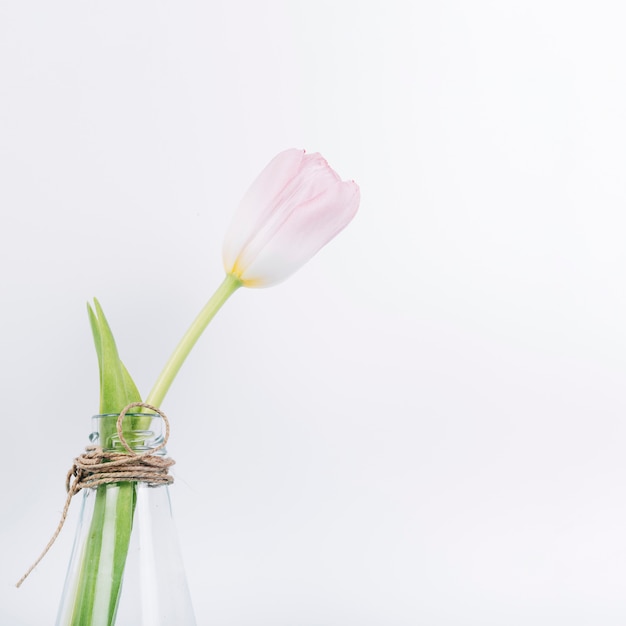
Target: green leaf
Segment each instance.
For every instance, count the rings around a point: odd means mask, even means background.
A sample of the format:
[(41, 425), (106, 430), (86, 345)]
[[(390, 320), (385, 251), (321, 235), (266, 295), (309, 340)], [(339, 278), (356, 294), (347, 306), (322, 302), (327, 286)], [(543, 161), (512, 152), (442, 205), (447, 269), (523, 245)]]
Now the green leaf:
[[(102, 602), (96, 602), (96, 598), (105, 595), (104, 604), (108, 609), (106, 624), (113, 626), (132, 528), (135, 499), (135, 485), (131, 483), (121, 483), (116, 485), (102, 485), (97, 489), (96, 500), (87, 543), (85, 547), (72, 619), (72, 626), (86, 626), (93, 623), (96, 606), (102, 606)], [(112, 332), (99, 302), (94, 298), (94, 308), (88, 305), (88, 313), (98, 360), (100, 379), (100, 414), (119, 413), (128, 404), (141, 401), (141, 396), (132, 378), (120, 359)], [(101, 445), (106, 447), (112, 444), (115, 426), (101, 422)], [(102, 551), (103, 542), (110, 546), (111, 540), (104, 541), (105, 536), (112, 539), (113, 551)], [(125, 423), (122, 430), (129, 431), (136, 425)], [(113, 518), (106, 515), (108, 507), (115, 511)]]
[(95, 312), (89, 308), (90, 316), (100, 371), (100, 385), (101, 393), (100, 410), (102, 414), (119, 412), (129, 403), (141, 401), (141, 397), (133, 380), (120, 359), (114, 338), (106, 317), (98, 300), (94, 298)]

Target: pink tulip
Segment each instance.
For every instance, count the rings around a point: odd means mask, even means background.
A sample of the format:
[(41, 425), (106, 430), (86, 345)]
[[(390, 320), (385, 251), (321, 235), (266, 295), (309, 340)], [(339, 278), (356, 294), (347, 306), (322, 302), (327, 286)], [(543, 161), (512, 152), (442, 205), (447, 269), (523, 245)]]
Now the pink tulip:
[(360, 198), (359, 188), (354, 181), (343, 182), (319, 153), (307, 154), (301, 150), (291, 149), (280, 153), (269, 163), (249, 189), (241, 202), (226, 236), (223, 249), (223, 259), (226, 272), (238, 278), (244, 286), (255, 287), (269, 286), (282, 281), (298, 269), (347, 225), (356, 214)]

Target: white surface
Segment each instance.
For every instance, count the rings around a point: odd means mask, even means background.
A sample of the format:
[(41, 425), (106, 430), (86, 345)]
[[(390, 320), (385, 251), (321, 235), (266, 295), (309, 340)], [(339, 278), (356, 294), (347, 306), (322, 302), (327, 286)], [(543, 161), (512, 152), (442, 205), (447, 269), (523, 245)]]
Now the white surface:
[(124, 359), (145, 394), (181, 333), (221, 279), (220, 240), (242, 193), (275, 152), (291, 146), (322, 152), (337, 171), (361, 185), (362, 205), (355, 222), (290, 281), (269, 290), (238, 292), (206, 333), (162, 406), (174, 422), (171, 454), (177, 459), (174, 505), (199, 626), (617, 625), (626, 622), (625, 375), (626, 365), (625, 231), (626, 109), (624, 6), (618, 1), (285, 2), (0, 2), (0, 217), (2, 434), (6, 470), (0, 530), (2, 624), (40, 626), (54, 621), (79, 506), (75, 506), (59, 542), (20, 591), (11, 587), (51, 534), (63, 504), (63, 473), (84, 444), (98, 396), (96, 362), (83, 303), (96, 294), (106, 310)]

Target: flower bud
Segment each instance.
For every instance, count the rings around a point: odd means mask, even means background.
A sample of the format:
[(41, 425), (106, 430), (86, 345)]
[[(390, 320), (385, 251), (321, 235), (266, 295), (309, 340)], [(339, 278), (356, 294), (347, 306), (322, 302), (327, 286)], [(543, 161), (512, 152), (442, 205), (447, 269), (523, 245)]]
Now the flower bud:
[(301, 150), (291, 149), (280, 153), (265, 168), (246, 193), (240, 204), (225, 238), (223, 250), (223, 259), (226, 272), (237, 277), (245, 287), (266, 287), (282, 281), (298, 269), (347, 225), (355, 215), (359, 205), (360, 190), (354, 181), (343, 182), (319, 153), (307, 154)]

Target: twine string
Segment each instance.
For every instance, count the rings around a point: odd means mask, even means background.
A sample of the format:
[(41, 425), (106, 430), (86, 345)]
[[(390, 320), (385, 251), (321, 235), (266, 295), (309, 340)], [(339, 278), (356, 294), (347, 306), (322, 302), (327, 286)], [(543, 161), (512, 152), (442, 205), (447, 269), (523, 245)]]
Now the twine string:
[[(83, 454), (76, 458), (66, 477), (66, 486), (67, 496), (59, 523), (48, 543), (40, 555), (16, 584), (18, 588), (43, 559), (58, 537), (65, 523), (72, 499), (81, 490), (87, 488), (95, 488), (101, 485), (122, 482), (142, 482), (153, 486), (164, 485), (173, 483), (173, 478), (169, 473), (169, 468), (176, 462), (170, 458), (156, 455), (158, 451), (164, 448), (169, 438), (170, 430), (169, 420), (163, 412), (155, 406), (141, 402), (127, 404), (117, 417), (116, 428), (119, 440), (126, 451), (105, 451), (99, 446), (88, 446)], [(131, 448), (124, 436), (122, 426), (128, 410), (137, 407), (143, 407), (159, 415), (165, 424), (165, 433), (162, 441), (156, 446), (142, 452), (137, 452)]]

